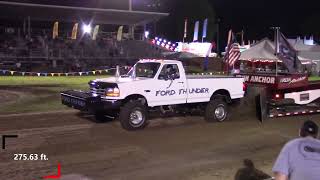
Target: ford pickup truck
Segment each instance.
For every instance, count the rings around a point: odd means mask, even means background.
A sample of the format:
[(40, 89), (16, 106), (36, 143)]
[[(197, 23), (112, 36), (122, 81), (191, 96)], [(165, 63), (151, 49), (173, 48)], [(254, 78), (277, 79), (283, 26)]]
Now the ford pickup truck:
[(205, 118), (209, 122), (221, 122), (227, 120), (230, 114), (228, 106), (244, 96), (244, 91), (243, 87), (244, 79), (241, 77), (225, 76), (203, 75), (186, 75), (183, 65), (180, 61), (172, 60), (154, 60), (144, 59), (138, 61), (130, 70), (126, 75), (105, 78), (93, 80), (89, 82), (90, 90), (86, 91), (68, 90), (61, 93), (62, 104), (83, 111), (87, 111), (95, 115), (96, 119), (101, 120), (110, 115), (118, 118), (123, 128), (127, 130), (136, 130), (144, 128), (147, 124), (149, 111), (156, 109), (163, 113), (170, 112), (176, 112), (189, 111), (193, 108), (201, 109)]

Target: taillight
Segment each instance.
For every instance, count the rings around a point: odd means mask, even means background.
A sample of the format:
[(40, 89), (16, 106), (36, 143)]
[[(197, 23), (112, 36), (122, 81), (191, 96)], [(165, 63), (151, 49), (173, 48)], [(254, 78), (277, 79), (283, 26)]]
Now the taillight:
[(284, 96), (280, 93), (275, 93), (273, 98), (276, 99), (282, 99), (283, 97)]
[(245, 83), (243, 83), (243, 91), (245, 91), (246, 93), (247, 88), (247, 84)]

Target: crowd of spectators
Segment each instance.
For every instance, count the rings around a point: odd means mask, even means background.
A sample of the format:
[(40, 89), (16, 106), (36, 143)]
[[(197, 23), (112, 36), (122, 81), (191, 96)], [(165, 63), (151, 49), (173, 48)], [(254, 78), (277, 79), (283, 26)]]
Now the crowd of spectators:
[(35, 63), (40, 64), (48, 63), (49, 64), (55, 61), (54, 66), (61, 64), (67, 65), (69, 69), (74, 70), (80, 69), (88, 64), (97, 62), (100, 60), (107, 60), (126, 57), (121, 44), (122, 43), (117, 41), (115, 36), (109, 37), (98, 36), (96, 40), (92, 40), (91, 36), (87, 34), (79, 37), (75, 40), (65, 37), (60, 37), (53, 39), (50, 34), (41, 34), (33, 35), (30, 37), (27, 35), (23, 36), (12, 33), (0, 32), (0, 68), (6, 68), (6, 64), (9, 64), (11, 70), (13, 65), (16, 69), (26, 66), (30, 66)]
[(89, 58), (110, 57), (114, 57), (122, 55), (120, 43), (116, 42), (116, 40), (112, 38), (99, 38), (95, 41), (91, 40), (91, 37), (85, 36), (77, 40), (73, 40), (66, 38), (55, 38), (57, 39), (48, 38), (48, 36), (37, 36), (29, 37), (27, 36), (23, 37), (19, 37), (11, 35), (4, 34), (0, 35), (0, 58), (22, 58), (20, 57), (29, 58), (66, 58), (66, 56), (74, 56), (80, 58)]

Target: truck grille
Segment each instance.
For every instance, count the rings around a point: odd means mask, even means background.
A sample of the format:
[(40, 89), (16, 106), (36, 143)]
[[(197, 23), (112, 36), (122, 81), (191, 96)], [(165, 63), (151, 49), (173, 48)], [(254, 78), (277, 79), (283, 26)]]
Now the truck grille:
[(92, 87), (90, 89), (91, 94), (96, 94), (102, 96), (106, 95), (105, 94), (105, 89), (99, 89)]

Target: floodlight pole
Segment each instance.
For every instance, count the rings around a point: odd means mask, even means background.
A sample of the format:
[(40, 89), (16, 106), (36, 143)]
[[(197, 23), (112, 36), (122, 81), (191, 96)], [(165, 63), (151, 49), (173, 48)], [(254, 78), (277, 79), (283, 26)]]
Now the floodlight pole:
[(217, 37), (216, 50), (219, 57), (220, 53), (220, 37), (219, 39), (220, 31), (219, 33), (220, 26), (219, 28), (220, 22), (220, 18), (218, 18), (217, 21)]
[[(275, 51), (275, 55), (276, 57), (279, 53), (279, 33), (280, 27), (272, 27), (270, 28), (274, 30), (274, 35)], [(276, 76), (278, 76), (278, 59), (276, 59)]]
[(30, 16), (27, 17), (28, 23), (28, 37), (30, 40), (31, 36), (31, 20)]
[(132, 11), (132, 0), (129, 0), (129, 11)]

